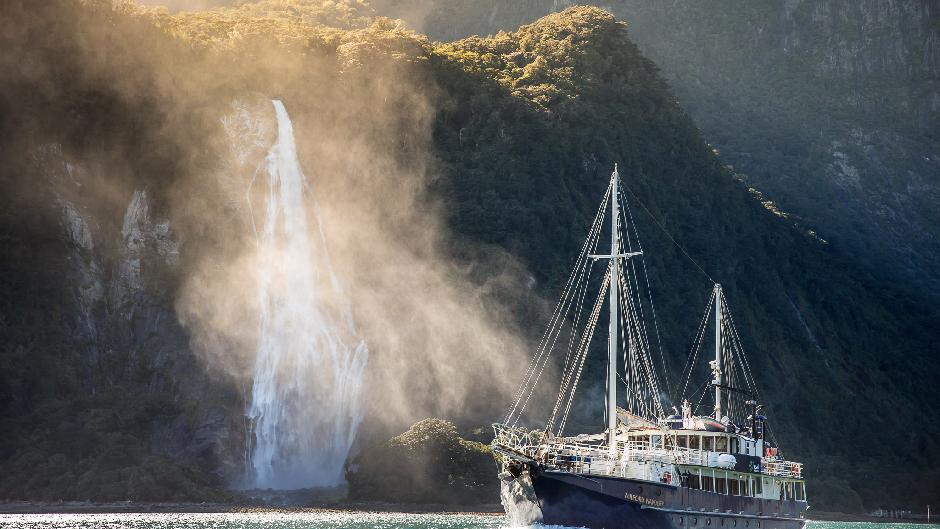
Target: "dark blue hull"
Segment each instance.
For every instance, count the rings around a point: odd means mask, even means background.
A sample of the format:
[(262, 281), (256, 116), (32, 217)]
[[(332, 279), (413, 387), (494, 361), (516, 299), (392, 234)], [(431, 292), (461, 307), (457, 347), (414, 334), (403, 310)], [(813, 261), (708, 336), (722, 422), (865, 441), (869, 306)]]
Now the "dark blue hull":
[(521, 479), (531, 479), (531, 489), (542, 523), (594, 529), (802, 529), (805, 524), (802, 514), (806, 509), (806, 502), (787, 502), (711, 493), (663, 484), (628, 479), (543, 470), (531, 468)]

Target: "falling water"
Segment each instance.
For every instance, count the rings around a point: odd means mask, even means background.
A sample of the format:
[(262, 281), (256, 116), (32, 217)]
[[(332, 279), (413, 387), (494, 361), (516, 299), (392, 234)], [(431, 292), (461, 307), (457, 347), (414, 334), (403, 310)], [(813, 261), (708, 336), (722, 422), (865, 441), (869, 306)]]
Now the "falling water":
[[(249, 450), (253, 486), (260, 488), (293, 489), (317, 486), (335, 486), (342, 482), (344, 464), (361, 419), (359, 396), (363, 369), (369, 356), (365, 343), (357, 337), (349, 305), (331, 267), (318, 211), (298, 160), (291, 122), (283, 103), (273, 100), (278, 126), (277, 140), (266, 157), (267, 189), (263, 222), (256, 222), (259, 257), (257, 294), (261, 305), (259, 336), (251, 400), (247, 413), (252, 428)], [(307, 219), (311, 219), (317, 224), (312, 231)], [(308, 215), (307, 203), (313, 205)]]

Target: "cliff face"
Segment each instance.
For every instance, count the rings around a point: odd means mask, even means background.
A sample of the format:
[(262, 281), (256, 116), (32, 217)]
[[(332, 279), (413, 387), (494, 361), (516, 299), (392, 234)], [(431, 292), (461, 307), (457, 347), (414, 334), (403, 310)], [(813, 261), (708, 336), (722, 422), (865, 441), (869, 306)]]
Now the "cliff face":
[[(657, 63), (683, 105), (724, 160), (787, 211), (797, 215), (836, 248), (866, 264), (877, 276), (897, 281), (936, 299), (940, 290), (934, 271), (940, 266), (940, 240), (936, 202), (940, 195), (940, 46), (940, 1), (766, 1), (656, 2), (617, 0), (597, 3), (627, 22), (631, 36), (644, 53)], [(419, 29), (444, 40), (508, 29), (564, 7), (567, 2), (550, 1), (502, 2), (441, 2), (381, 0), (372, 3), (379, 12), (405, 18)]]
[(103, 181), (132, 180), (126, 177), (101, 174), (116, 169), (74, 158), (56, 143), (40, 145), (31, 151), (22, 170), (33, 177), (29, 203), (19, 203), (41, 221), (24, 226), (4, 225), (7, 256), (3, 263), (5, 306), (3, 323), (4, 369), (3, 415), (8, 434), (2, 447), (6, 477), (0, 483), (0, 493), (7, 497), (133, 499), (219, 499), (216, 487), (241, 471), (242, 431), (238, 426), (237, 394), (207, 371), (193, 368), (197, 361), (189, 346), (189, 336), (177, 321), (173, 289), (178, 279), (183, 241), (145, 188), (113, 190), (105, 208), (97, 194)]
[[(4, 250), (0, 265), (0, 289), (2, 293), (0, 415), (5, 433), (0, 448), (3, 465), (0, 494), (3, 498), (206, 500), (223, 498), (218, 488), (240, 467), (244, 445), (238, 419), (239, 394), (218, 374), (200, 368), (175, 309), (175, 292), (186, 247), (191, 247), (169, 217), (166, 200), (178, 162), (178, 143), (165, 137), (166, 115), (157, 110), (153, 90), (159, 72), (152, 62), (104, 46), (105, 42), (129, 42), (132, 33), (139, 44), (152, 43), (152, 24), (132, 24), (108, 3), (51, 2), (38, 4), (12, 2), (3, 6), (1, 63), (6, 74), (0, 84), (0, 156), (5, 160), (0, 173), (0, 227)], [(113, 79), (105, 73), (136, 63), (136, 74)]]
[(726, 161), (787, 210), (802, 217), (837, 248), (867, 264), (875, 273), (936, 295), (940, 290), (934, 272), (940, 264), (940, 237), (936, 204), (940, 194), (940, 144), (936, 132), (940, 119), (940, 2), (790, 2), (735, 2), (683, 3), (681, 9), (669, 9), (664, 3), (624, 2), (617, 7), (620, 15), (633, 20), (632, 33), (646, 52), (662, 66), (681, 100)]

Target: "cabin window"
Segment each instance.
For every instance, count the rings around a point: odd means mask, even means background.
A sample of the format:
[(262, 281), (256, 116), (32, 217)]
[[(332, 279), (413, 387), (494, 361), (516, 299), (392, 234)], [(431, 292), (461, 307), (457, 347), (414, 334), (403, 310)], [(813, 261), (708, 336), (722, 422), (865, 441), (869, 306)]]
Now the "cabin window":
[(755, 481), (754, 479), (754, 495), (761, 495), (762, 493), (762, 482), (760, 479), (756, 479)]
[(801, 501), (805, 501), (805, 484), (801, 482), (799, 483), (795, 483), (795, 499)]
[(690, 441), (689, 446), (690, 449), (698, 450), (700, 447), (700, 437), (698, 436), (690, 436), (689, 441)]
[(716, 438), (716, 444), (715, 451), (720, 452), (728, 452), (728, 437), (721, 436), (721, 437)]
[(716, 477), (715, 480), (716, 492), (723, 494), (728, 494), (726, 479), (723, 477)]
[(675, 440), (674, 436), (668, 435), (664, 438), (665, 444), (665, 449), (670, 450), (674, 448)]
[(694, 489), (701, 489), (701, 480), (699, 475), (695, 474), (691, 474), (687, 477), (689, 482), (688, 487)]
[(738, 480), (731, 479), (728, 481), (729, 489), (729, 494), (737, 496), (737, 495), (741, 495), (740, 492), (740, 488)]
[(713, 446), (714, 438), (710, 436), (706, 436), (704, 437), (703, 438), (703, 442), (702, 449), (706, 451), (713, 451), (714, 445)]
[(684, 435), (679, 435), (681, 436), (677, 436), (677, 445), (682, 448), (687, 448), (688, 446), (688, 436)]
[(785, 498), (783, 499), (792, 500), (794, 497), (793, 486), (793, 482), (786, 482), (785, 485)]
[(731, 447), (730, 452), (733, 453), (738, 453), (738, 439), (733, 437), (730, 441), (730, 445)]
[(651, 436), (651, 448), (661, 448), (662, 438), (662, 436)]
[(702, 490), (712, 492), (714, 492), (714, 479), (710, 476), (702, 476)]

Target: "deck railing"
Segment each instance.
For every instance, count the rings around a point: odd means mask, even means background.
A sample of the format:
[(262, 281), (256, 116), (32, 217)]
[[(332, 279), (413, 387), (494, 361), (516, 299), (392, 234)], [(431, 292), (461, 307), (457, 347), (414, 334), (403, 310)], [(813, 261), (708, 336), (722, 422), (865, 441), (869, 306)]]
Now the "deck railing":
[[(495, 437), (494, 443), (511, 449), (530, 458), (554, 468), (563, 468), (575, 471), (610, 475), (623, 470), (622, 465), (626, 462), (655, 462), (666, 464), (693, 465), (720, 468), (717, 460), (722, 453), (684, 447), (654, 447), (647, 441), (632, 441), (621, 443), (623, 450), (612, 457), (605, 444), (580, 442), (571, 438), (559, 439), (548, 439), (540, 432), (494, 424)], [(761, 460), (763, 473), (770, 476), (801, 479), (803, 464), (765, 456)]]
[(763, 472), (768, 475), (787, 478), (802, 478), (802, 470), (803, 464), (795, 462), (766, 457), (762, 459)]

